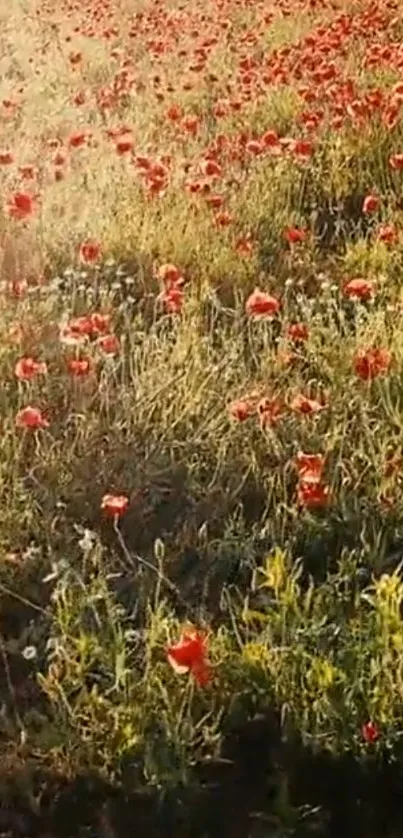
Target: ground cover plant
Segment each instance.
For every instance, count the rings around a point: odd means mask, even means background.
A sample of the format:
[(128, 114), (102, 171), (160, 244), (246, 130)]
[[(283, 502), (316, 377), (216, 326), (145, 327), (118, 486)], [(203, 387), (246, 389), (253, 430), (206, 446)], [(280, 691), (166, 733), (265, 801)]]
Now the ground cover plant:
[(136, 827), (139, 834), (184, 836), (401, 835), (403, 818), (398, 804), (402, 762), (403, 358), (403, 9), (390, 0), (182, 0), (120, 0), (52, 3), (33, 0), (0, 0), (0, 423), (0, 745), (2, 762), (0, 826), (4, 835), (125, 835)]

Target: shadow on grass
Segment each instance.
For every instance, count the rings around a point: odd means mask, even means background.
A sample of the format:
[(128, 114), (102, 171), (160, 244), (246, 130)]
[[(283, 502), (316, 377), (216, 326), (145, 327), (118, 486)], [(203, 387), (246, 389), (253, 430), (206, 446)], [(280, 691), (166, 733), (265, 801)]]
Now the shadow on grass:
[(298, 745), (286, 745), (280, 740), (278, 723), (272, 718), (259, 717), (229, 731), (223, 744), (221, 759), (196, 766), (194, 787), (175, 790), (162, 798), (156, 792), (139, 790), (130, 786), (130, 780), (120, 787), (115, 787), (94, 776), (81, 776), (69, 781), (42, 771), (29, 764), (3, 774), (1, 785), (0, 835), (6, 838), (83, 838), (126, 838), (130, 835), (158, 838), (284, 838), (291, 835), (300, 838), (396, 838), (403, 833), (403, 812), (401, 792), (402, 775), (396, 765), (378, 764), (371, 756), (361, 765), (348, 755), (338, 759), (326, 753), (314, 754)]

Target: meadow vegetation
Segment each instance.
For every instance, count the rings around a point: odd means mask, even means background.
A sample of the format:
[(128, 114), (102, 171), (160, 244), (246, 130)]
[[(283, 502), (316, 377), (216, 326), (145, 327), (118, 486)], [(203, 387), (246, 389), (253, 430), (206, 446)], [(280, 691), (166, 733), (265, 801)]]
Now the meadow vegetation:
[[(403, 503), (401, 494), (403, 467), (403, 8), (391, 0), (137, 0), (0, 0), (0, 504), (0, 745), (3, 767), (2, 794), (11, 808), (16, 794), (36, 817), (55, 786), (88, 775), (107, 787), (147, 795), (188, 814), (160, 834), (206, 836), (399, 835), (386, 819), (396, 808), (384, 799), (380, 821), (373, 805), (381, 784), (359, 785), (383, 767), (390, 790), (401, 772), (403, 705)], [(227, 775), (248, 800), (249, 814), (202, 825), (203, 795), (218, 787), (228, 815)], [(333, 802), (305, 791), (306, 773), (326, 764), (328, 788), (336, 776), (344, 821), (329, 813)], [(103, 807), (97, 825), (57, 835), (123, 835)]]

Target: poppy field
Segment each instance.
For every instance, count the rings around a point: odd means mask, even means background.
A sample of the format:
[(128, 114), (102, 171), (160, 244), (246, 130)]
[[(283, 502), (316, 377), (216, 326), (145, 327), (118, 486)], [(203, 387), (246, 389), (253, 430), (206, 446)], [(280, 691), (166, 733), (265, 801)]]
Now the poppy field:
[(179, 838), (306, 838), (398, 838), (403, 832), (403, 809), (399, 801), (403, 752), (403, 7), (393, 0), (63, 0), (0, 0), (0, 712), (0, 836), (111, 837), (133, 834)]

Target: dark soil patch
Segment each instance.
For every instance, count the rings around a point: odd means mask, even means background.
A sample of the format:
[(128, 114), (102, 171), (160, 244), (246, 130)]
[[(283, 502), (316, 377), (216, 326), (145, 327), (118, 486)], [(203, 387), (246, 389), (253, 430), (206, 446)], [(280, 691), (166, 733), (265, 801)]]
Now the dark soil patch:
[[(370, 758), (364, 766), (347, 756), (337, 759), (325, 754), (315, 755), (302, 748), (292, 749), (278, 741), (278, 725), (271, 719), (259, 717), (233, 730), (225, 741), (221, 759), (198, 766), (197, 781), (192, 789), (178, 790), (161, 798), (154, 792), (114, 786), (96, 777), (81, 776), (69, 781), (25, 765), (1, 780), (0, 838), (126, 838), (131, 835), (147, 838), (285, 838), (292, 836), (303, 838), (395, 838), (403, 834), (402, 775), (397, 766), (380, 765)], [(36, 801), (36, 807), (27, 801)]]

